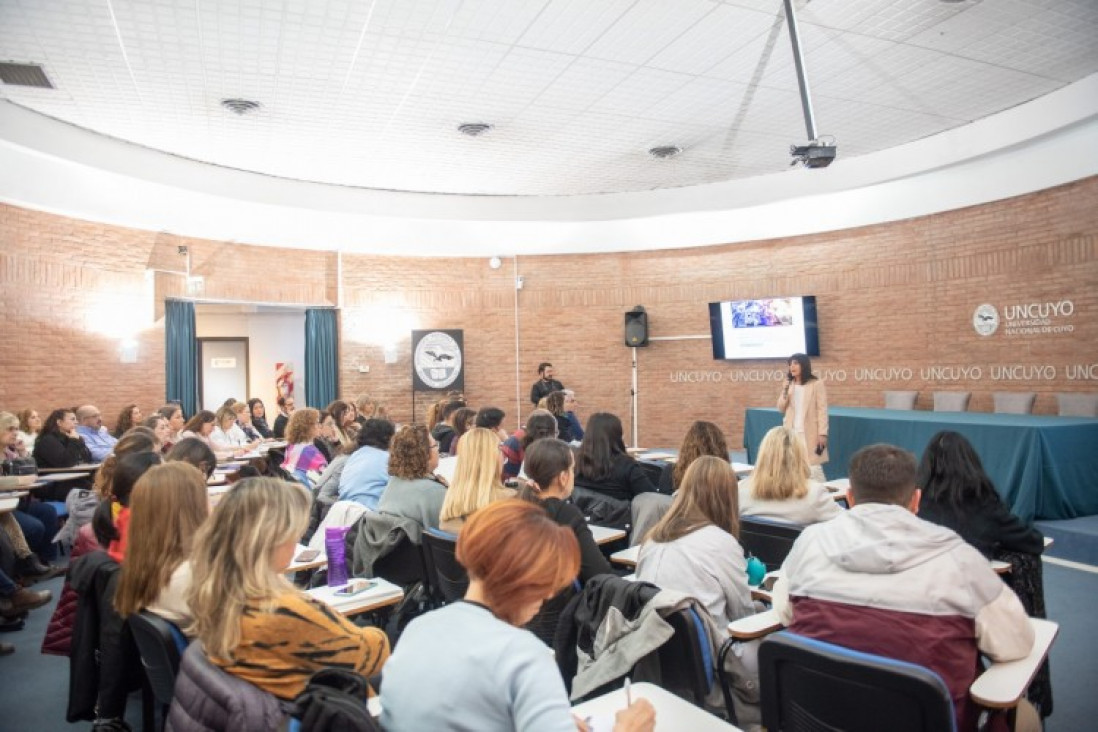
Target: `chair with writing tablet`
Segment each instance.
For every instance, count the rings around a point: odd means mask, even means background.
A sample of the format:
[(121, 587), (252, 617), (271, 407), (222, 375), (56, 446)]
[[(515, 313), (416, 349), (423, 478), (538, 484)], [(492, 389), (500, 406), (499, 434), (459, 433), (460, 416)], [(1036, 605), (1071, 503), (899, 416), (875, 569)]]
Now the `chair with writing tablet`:
[(884, 391), (885, 403), (884, 408), (891, 410), (901, 410), (910, 411), (915, 409), (918, 391)]
[(792, 548), (793, 544), (804, 529), (802, 525), (788, 522), (751, 516), (740, 516), (740, 542), (747, 554), (757, 558), (766, 565), (767, 571), (773, 571), (779, 568)]
[(938, 412), (966, 412), (971, 395), (970, 392), (961, 392), (935, 391), (933, 394), (933, 411)]
[[(174, 624), (149, 611), (142, 611), (129, 617), (127, 623), (135, 641), (146, 678), (146, 693), (151, 693), (153, 699), (161, 707), (165, 723), (174, 693), (175, 683), (182, 655), (189, 642)], [(146, 728), (150, 728), (153, 716), (149, 700), (145, 698), (143, 705)]]
[(433, 569), (432, 589), (441, 596), (435, 599), (445, 603), (462, 600), (469, 585), (467, 570), (456, 560), (456, 536), (436, 529), (426, 529), (422, 535), (422, 543), (430, 565)]
[(1010, 414), (1031, 414), (1036, 397), (1036, 392), (993, 392), (993, 413)]
[(714, 665), (712, 655), (712, 644), (704, 622), (696, 609), (689, 606), (664, 617), (674, 631), (674, 635), (659, 648), (658, 653), (661, 681), (660, 686), (698, 706), (703, 706), (714, 679)]

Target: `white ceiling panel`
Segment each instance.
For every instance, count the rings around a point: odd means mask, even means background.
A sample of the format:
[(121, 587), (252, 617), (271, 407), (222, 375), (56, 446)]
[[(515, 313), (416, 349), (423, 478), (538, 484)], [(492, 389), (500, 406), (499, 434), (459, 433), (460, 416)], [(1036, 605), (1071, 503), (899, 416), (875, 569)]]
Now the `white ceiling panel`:
[[(41, 64), (55, 89), (0, 85), (0, 98), (90, 130), (188, 158), (274, 175), (372, 188), (448, 193), (562, 195), (685, 186), (777, 172), (789, 166), (788, 146), (806, 139), (788, 32), (781, 0), (149, 0), (0, 0), (0, 60)], [(837, 137), (841, 160), (919, 139), (998, 113), (1098, 72), (1098, 3), (1093, 0), (858, 0), (798, 0), (798, 16), (819, 131)], [(240, 117), (220, 105), (228, 97), (258, 101), (260, 110)], [(456, 132), (463, 122), (488, 122), (494, 129), (474, 140)], [(671, 160), (655, 160), (646, 151), (655, 145), (679, 145), (685, 152)]]

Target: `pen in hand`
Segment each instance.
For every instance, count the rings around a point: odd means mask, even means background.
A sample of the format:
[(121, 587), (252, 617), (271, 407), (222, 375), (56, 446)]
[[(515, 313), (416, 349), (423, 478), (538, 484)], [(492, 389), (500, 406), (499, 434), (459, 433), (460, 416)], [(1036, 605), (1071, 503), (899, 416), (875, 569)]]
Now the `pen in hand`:
[(626, 697), (627, 703), (627, 707), (632, 706), (631, 691), (631, 684), (630, 679), (626, 676), (624, 683), (624, 689)]

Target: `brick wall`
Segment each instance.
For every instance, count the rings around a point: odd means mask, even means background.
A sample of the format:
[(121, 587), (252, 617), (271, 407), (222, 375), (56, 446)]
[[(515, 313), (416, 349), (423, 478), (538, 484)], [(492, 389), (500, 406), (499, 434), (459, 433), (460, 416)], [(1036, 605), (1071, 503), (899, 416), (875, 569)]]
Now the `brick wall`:
[[(928, 409), (935, 389), (972, 391), (971, 410), (990, 411), (993, 390), (1038, 391), (1036, 412), (1054, 414), (1056, 391), (1098, 391), (1098, 179), (1090, 179), (1024, 197), (932, 216), (840, 232), (725, 246), (638, 253), (520, 257), (517, 264), (525, 286), (518, 294), (518, 362), (516, 366), (514, 262), (492, 271), (484, 258), (427, 259), (343, 254), (265, 248), (192, 240), (83, 222), (0, 206), (0, 310), (20, 341), (9, 340), (0, 357), (0, 405), (10, 408), (94, 400), (111, 416), (129, 399), (151, 407), (163, 400), (163, 296), (183, 294), (182, 276), (163, 273), (146, 280), (146, 266), (183, 267), (174, 247), (191, 246), (195, 273), (205, 277), (205, 297), (296, 304), (335, 303), (342, 283), (341, 391), (348, 396), (369, 392), (384, 399), (397, 420), (412, 419), (409, 329), (462, 328), (466, 347), (466, 393), (476, 406), (494, 402), (511, 416), (530, 411), (526, 399), (539, 360), (552, 360), (562, 381), (578, 391), (582, 412), (611, 411), (621, 415), (629, 432), (630, 350), (622, 344), (623, 313), (637, 304), (647, 307), (652, 336), (708, 336), (707, 302), (723, 299), (805, 294), (817, 295), (822, 355), (813, 365), (827, 376), (832, 405), (881, 406), (885, 389), (916, 389), (919, 408)], [(645, 445), (675, 445), (691, 419), (709, 419), (727, 428), (731, 443), (741, 442), (744, 407), (773, 405), (784, 365), (773, 361), (715, 362), (708, 339), (658, 341), (638, 352), (639, 440)], [(94, 322), (104, 302), (124, 311), (150, 312), (148, 327), (139, 334), (139, 364), (118, 364), (117, 338), (98, 333)], [(1015, 305), (1071, 301), (1073, 312), (1050, 323), (1071, 332), (1008, 336), (1005, 313)], [(1004, 319), (995, 336), (979, 337), (971, 326), (973, 311), (981, 302), (996, 305)], [(383, 363), (386, 342), (396, 342), (396, 364)], [(421, 419), (431, 398), (420, 395), (414, 410)]]

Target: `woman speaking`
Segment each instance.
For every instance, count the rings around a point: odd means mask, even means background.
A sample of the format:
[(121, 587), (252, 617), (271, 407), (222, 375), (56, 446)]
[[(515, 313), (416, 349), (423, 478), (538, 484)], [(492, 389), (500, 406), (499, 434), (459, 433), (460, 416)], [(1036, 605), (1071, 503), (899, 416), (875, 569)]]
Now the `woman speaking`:
[(823, 382), (812, 373), (810, 360), (806, 354), (796, 353), (789, 358), (787, 380), (777, 402), (777, 408), (784, 416), (782, 425), (792, 429), (803, 438), (808, 462), (811, 469), (810, 479), (823, 483), (826, 479), (821, 465), (829, 461), (828, 446), (828, 406), (826, 389)]

